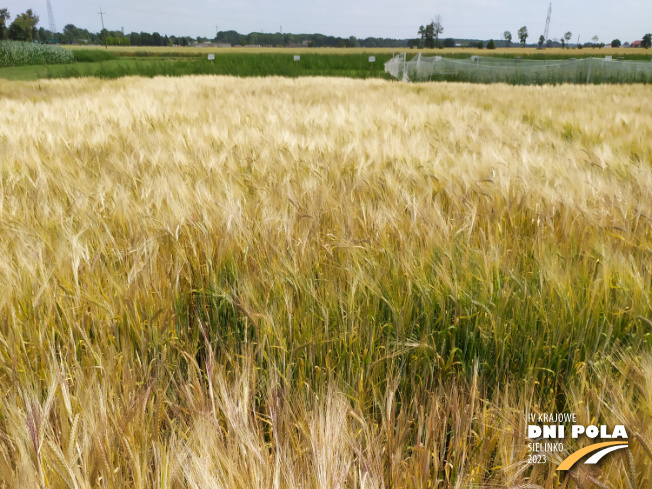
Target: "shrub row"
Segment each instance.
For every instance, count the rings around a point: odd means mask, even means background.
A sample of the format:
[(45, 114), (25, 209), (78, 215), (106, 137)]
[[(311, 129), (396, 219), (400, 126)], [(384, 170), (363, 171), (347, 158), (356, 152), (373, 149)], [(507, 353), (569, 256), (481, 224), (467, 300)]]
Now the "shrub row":
[(74, 62), (99, 62), (112, 60), (116, 60), (118, 57), (114, 53), (107, 50), (89, 49), (85, 49), (81, 50), (76, 50), (72, 51), (74, 58)]

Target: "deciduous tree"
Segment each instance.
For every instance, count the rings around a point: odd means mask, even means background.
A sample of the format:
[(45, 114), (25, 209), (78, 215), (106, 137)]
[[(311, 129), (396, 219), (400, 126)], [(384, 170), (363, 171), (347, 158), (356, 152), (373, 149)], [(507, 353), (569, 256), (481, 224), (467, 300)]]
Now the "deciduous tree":
[(37, 34), (36, 26), (39, 21), (39, 17), (34, 14), (30, 8), (25, 13), (21, 14), (15, 18), (13, 23), (10, 26), (8, 32), (8, 37), (13, 40), (25, 41), (32, 42)]
[(525, 45), (528, 35), (529, 37), (528, 31), (526, 26), (522, 26), (518, 31), (518, 35), (520, 42), (524, 45)]
[(424, 26), (420, 26), (419, 33), (423, 41), (423, 45), (427, 48), (434, 48), (434, 30), (433, 23)]
[(431, 23), (424, 26), (423, 25), (419, 27), (418, 33), (422, 39), (425, 47), (431, 49), (438, 45), (438, 35), (444, 31), (443, 26), (441, 22), (441, 16), (437, 15), (435, 19)]
[(435, 46), (439, 47), (439, 42), (438, 40), (439, 34), (443, 33), (444, 29), (443, 25), (442, 24), (442, 20), (441, 15), (437, 15), (432, 23), (433, 27), (433, 32), (435, 39)]
[(642, 47), (643, 47), (646, 49), (652, 47), (652, 34), (650, 33), (643, 35), (642, 43)]
[(4, 39), (7, 37), (6, 28), (6, 24), (9, 19), (10, 19), (10, 13), (9, 13), (7, 8), (4, 8), (0, 9), (0, 40)]

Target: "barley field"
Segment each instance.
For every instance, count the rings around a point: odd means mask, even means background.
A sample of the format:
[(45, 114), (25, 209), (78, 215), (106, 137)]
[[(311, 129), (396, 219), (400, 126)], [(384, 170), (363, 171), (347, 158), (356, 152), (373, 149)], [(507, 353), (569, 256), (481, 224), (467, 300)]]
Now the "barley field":
[[(652, 92), (651, 86), (529, 86), (394, 83), (381, 80), (204, 77), (48, 80), (0, 84), (0, 487), (151, 488), (648, 488), (652, 480)], [(559, 461), (590, 440), (570, 441), (562, 453), (550, 453), (546, 464), (528, 463), (526, 412), (576, 412), (580, 423), (625, 424), (631, 449), (613, 454), (598, 466), (581, 465), (569, 473), (554, 471)]]

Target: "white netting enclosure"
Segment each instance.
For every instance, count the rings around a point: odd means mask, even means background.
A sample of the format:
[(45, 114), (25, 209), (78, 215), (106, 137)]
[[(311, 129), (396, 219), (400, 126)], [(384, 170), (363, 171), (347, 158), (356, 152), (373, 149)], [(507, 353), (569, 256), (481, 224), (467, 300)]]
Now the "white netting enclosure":
[(385, 71), (394, 78), (405, 81), (421, 81), (442, 80), (479, 82), (483, 83), (502, 82), (516, 84), (581, 83), (652, 83), (652, 62), (614, 60), (606, 58), (564, 59), (556, 60), (527, 60), (516, 58), (482, 57), (475, 56), (465, 59), (456, 59), (437, 56), (424, 58), (420, 53), (408, 61), (405, 53), (400, 53), (385, 63)]

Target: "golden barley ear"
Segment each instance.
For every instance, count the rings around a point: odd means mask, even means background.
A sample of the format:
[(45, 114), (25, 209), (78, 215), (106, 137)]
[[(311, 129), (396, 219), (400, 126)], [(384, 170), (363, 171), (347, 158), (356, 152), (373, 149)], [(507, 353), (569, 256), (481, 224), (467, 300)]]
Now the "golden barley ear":
[(507, 489), (544, 489), (543, 487), (535, 484), (520, 484), (522, 485), (512, 486)]
[(629, 489), (636, 489), (636, 473), (634, 460), (631, 449), (626, 449), (623, 453), (626, 458), (627, 462), (627, 483)]
[(634, 436), (640, 444), (652, 462), (652, 447), (651, 449), (652, 444), (645, 436), (638, 432), (633, 432)]
[(613, 489), (612, 487), (593, 476), (589, 474), (584, 470), (583, 473), (575, 467), (569, 471), (569, 475), (571, 479), (575, 484), (578, 489), (583, 489), (588, 486), (588, 487), (595, 486), (601, 489)]
[(572, 480), (575, 484), (577, 488), (581, 488), (583, 487), (579, 478), (574, 472), (569, 472), (569, 480)]
[(590, 475), (583, 476), (587, 481), (601, 489), (613, 489), (611, 486), (605, 483)]
[(76, 441), (77, 431), (79, 423), (80, 414), (78, 412), (74, 418), (69, 437), (67, 451), (67, 457), (69, 461), (73, 461), (74, 451), (74, 445)]

